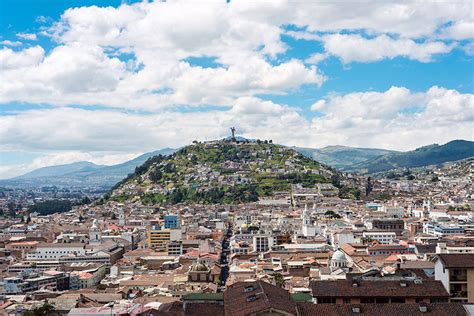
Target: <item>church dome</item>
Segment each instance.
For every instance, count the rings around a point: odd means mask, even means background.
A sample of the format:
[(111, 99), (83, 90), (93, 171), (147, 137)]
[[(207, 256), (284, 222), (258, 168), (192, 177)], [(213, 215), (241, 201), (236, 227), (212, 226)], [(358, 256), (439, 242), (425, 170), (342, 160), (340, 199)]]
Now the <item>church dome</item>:
[(191, 267), (190, 271), (195, 272), (204, 272), (209, 270), (209, 269), (206, 265), (206, 264), (199, 262), (195, 262)]
[(331, 260), (334, 261), (346, 261), (346, 256), (342, 251), (338, 249), (338, 250), (333, 253), (332, 258)]

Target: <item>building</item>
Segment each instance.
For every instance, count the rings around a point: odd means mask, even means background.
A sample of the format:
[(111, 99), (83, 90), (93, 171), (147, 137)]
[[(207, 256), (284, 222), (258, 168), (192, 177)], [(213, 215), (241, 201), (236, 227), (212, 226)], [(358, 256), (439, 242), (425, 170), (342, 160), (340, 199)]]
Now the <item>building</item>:
[(253, 251), (259, 253), (268, 251), (273, 245), (273, 237), (269, 235), (254, 235), (253, 238)]
[(302, 235), (305, 237), (312, 237), (316, 236), (316, 227), (312, 225), (310, 215), (308, 212), (307, 206), (305, 205), (302, 215)]
[(101, 242), (101, 233), (100, 226), (97, 219), (94, 219), (93, 223), (89, 231), (89, 244), (94, 245), (100, 244)]
[(328, 197), (334, 197), (338, 196), (339, 192), (339, 189), (332, 184), (330, 183), (317, 183), (316, 186), (318, 192), (321, 196)]
[(435, 258), (435, 279), (441, 281), (445, 288), (450, 293), (450, 302), (463, 302), (474, 303), (474, 254), (438, 254)]
[(56, 260), (70, 255), (81, 256), (86, 256), (86, 249), (85, 244), (77, 243), (42, 243), (37, 245), (35, 250), (27, 254), (27, 260), (34, 260), (38, 261), (45, 260)]
[(372, 229), (376, 230), (385, 231), (389, 231), (394, 232), (398, 235), (401, 235), (404, 230), (404, 221), (400, 219), (374, 219), (372, 222)]
[(179, 217), (176, 215), (165, 215), (164, 218), (164, 228), (167, 229), (175, 229), (180, 227), (179, 222)]
[(368, 247), (367, 251), (368, 251), (369, 255), (374, 256), (384, 255), (399, 254), (403, 254), (408, 253), (411, 251), (408, 247), (401, 245), (394, 244), (390, 245), (385, 245), (380, 244)]
[(336, 304), (356, 304), (379, 303), (391, 304), (392, 303), (433, 303), (448, 302), (449, 295), (440, 281), (415, 279), (416, 280), (364, 280), (336, 280), (312, 281), (310, 284), (313, 303), (320, 304), (325, 304), (329, 303)]
[(182, 241), (182, 234), (180, 229), (162, 229), (161, 226), (152, 226), (152, 228), (148, 230), (148, 247), (159, 250), (166, 251), (168, 243), (172, 241)]
[(392, 206), (394, 207), (385, 206), (385, 205), (381, 207), (381, 211), (385, 213), (387, 217), (392, 218), (401, 218), (404, 216), (404, 212), (405, 212), (404, 208), (400, 207)]
[(369, 231), (367, 232), (363, 232), (363, 237), (367, 240), (376, 241), (380, 243), (381, 244), (393, 244), (393, 243), (396, 238), (396, 233), (394, 232), (389, 232), (385, 231), (379, 232), (373, 231)]
[(431, 235), (437, 237), (459, 236), (460, 236), (464, 235), (465, 231), (463, 227), (453, 226), (448, 226), (436, 223), (425, 223), (423, 227), (423, 233)]
[(290, 294), (286, 290), (262, 281), (257, 281), (253, 282), (238, 282), (228, 287), (224, 293), (224, 315), (242, 316), (247, 315), (297, 315), (297, 309), (296, 304), (291, 298)]
[(447, 253), (445, 254), (450, 254), (461, 253), (459, 254), (466, 253), (474, 253), (474, 246), (460, 245), (448, 245), (447, 243), (443, 242), (438, 242), (436, 248), (436, 253), (438, 254), (442, 254)]
[(3, 281), (5, 294), (21, 294), (35, 291), (45, 289), (56, 291), (56, 290), (61, 291), (69, 289), (69, 274), (64, 272), (54, 271), (48, 271), (41, 274), (34, 273), (24, 274), (22, 276), (5, 278)]

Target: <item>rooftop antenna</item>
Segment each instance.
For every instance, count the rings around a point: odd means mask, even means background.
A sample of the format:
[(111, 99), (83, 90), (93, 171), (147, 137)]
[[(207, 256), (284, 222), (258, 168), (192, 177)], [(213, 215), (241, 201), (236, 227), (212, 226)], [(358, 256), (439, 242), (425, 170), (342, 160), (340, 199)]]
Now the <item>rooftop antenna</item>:
[(235, 127), (231, 127), (230, 129), (232, 134), (232, 141), (236, 142), (234, 141), (236, 141), (235, 134), (235, 129), (236, 131)]

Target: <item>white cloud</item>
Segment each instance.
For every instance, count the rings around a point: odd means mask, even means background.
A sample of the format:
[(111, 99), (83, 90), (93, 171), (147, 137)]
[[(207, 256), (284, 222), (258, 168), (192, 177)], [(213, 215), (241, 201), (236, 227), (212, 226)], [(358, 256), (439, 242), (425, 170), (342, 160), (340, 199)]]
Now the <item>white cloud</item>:
[(422, 62), (431, 62), (433, 55), (447, 53), (454, 49), (454, 45), (448, 45), (440, 41), (430, 41), (418, 43), (410, 39), (393, 39), (385, 35), (381, 35), (371, 39), (365, 38), (360, 35), (353, 34), (349, 35), (343, 34), (332, 34), (323, 37), (325, 50), (330, 54), (337, 56), (345, 63), (355, 62), (372, 62), (388, 58), (392, 59), (398, 56), (402, 56)]
[[(18, 101), (35, 103), (97, 105), (152, 110), (159, 110), (176, 106), (229, 105), (238, 97), (250, 97), (262, 93), (285, 94), (305, 84), (321, 85), (326, 78), (315, 68), (306, 66), (301, 60), (277, 59), (289, 49), (281, 39), (282, 34), (309, 40), (322, 40), (328, 52), (314, 53), (305, 60), (306, 64), (316, 64), (331, 54), (338, 56), (346, 63), (354, 61), (368, 62), (401, 56), (424, 62), (431, 61), (434, 55), (450, 52), (455, 45), (433, 40), (447, 23), (453, 24), (445, 33), (444, 40), (464, 38), (473, 17), (469, 16), (470, 1), (458, 1), (454, 3), (386, 2), (367, 2), (347, 3), (342, 11), (339, 3), (323, 2), (299, 2), (279, 1), (265, 2), (219, 1), (197, 6), (192, 2), (168, 1), (123, 4), (118, 7), (79, 7), (66, 10), (61, 17), (47, 32), (60, 44), (45, 56), (43, 63), (19, 70), (9, 66), (9, 73), (1, 73), (3, 84), (0, 94), (0, 102)], [(194, 66), (183, 61), (189, 57), (214, 57), (219, 66), (213, 69)], [(38, 82), (35, 75), (38, 71), (46, 75), (46, 82)], [(9, 58), (16, 59), (25, 52), (21, 51), (10, 54)], [(134, 57), (132, 61), (123, 60), (122, 52)], [(287, 30), (284, 25), (296, 25), (296, 30)], [(337, 34), (343, 30), (353, 31), (351, 35)], [(32, 38), (33, 33), (21, 33), (17, 35)], [(371, 34), (371, 39), (363, 38), (360, 33)], [(139, 65), (133, 68), (125, 65)]]
[(325, 107), (326, 103), (326, 101), (324, 100), (319, 100), (317, 101), (313, 104), (312, 105), (310, 109), (312, 110), (310, 111), (317, 111), (321, 110)]
[(25, 40), (36, 41), (37, 39), (37, 38), (36, 34), (32, 33), (17, 33), (16, 36), (21, 39)]
[[(35, 46), (33, 47), (27, 48), (21, 51), (16, 52), (9, 48), (4, 48), (0, 50), (0, 74), (4, 73), (11, 70), (16, 70), (20, 71), (26, 67), (34, 67), (38, 65), (42, 60), (44, 56), (44, 50), (39, 46)], [(3, 83), (8, 84), (6, 77), (3, 77), (0, 82), (0, 87)], [(0, 94), (5, 93), (4, 89)]]
[(470, 20), (472, 21), (460, 20), (462, 21), (458, 21), (444, 30), (443, 35), (443, 37), (458, 40), (474, 39), (474, 21)]
[(354, 146), (379, 147), (406, 150), (432, 143), (444, 143), (454, 139), (474, 139), (472, 124), (474, 117), (474, 94), (462, 94), (455, 90), (451, 90), (435, 86), (426, 91), (417, 93), (401, 87), (393, 87), (384, 92), (372, 92), (350, 93), (345, 95), (329, 97), (323, 111), (323, 116), (314, 118), (312, 122), (312, 128), (325, 145), (336, 144), (350, 144)]
[(185, 113), (170, 112), (148, 115), (142, 115), (103, 110), (90, 111), (81, 109), (65, 108), (26, 111), (19, 114), (0, 117), (0, 145), (4, 150), (48, 151), (114, 152), (118, 149), (125, 153), (155, 150), (159, 148), (185, 145), (196, 139), (205, 140), (220, 138), (228, 135), (228, 126), (237, 126), (238, 134), (251, 138), (271, 139), (282, 144), (316, 147), (335, 144), (408, 149), (435, 142), (442, 143), (456, 138), (473, 139), (472, 122), (474, 118), (474, 95), (434, 86), (425, 92), (414, 92), (402, 87), (393, 87), (384, 92), (362, 92), (330, 97), (316, 102), (314, 107), (321, 115), (311, 119), (305, 118), (297, 109), (252, 97), (238, 98), (229, 110)]
[(317, 64), (322, 61), (326, 59), (328, 56), (328, 54), (326, 53), (316, 53), (314, 54), (313, 54), (305, 60), (305, 63), (312, 64)]
[(22, 42), (16, 41), (4, 40), (0, 42), (0, 45), (15, 47), (21, 46), (22, 44)]

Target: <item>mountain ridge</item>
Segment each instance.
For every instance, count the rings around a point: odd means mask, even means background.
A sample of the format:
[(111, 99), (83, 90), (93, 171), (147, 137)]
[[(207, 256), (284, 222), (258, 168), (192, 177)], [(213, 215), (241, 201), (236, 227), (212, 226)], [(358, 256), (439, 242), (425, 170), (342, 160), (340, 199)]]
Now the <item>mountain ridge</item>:
[(423, 146), (411, 151), (391, 153), (351, 166), (347, 170), (370, 174), (374, 173), (387, 171), (395, 169), (421, 167), (439, 164), (452, 161), (456, 161), (472, 157), (474, 157), (474, 142), (466, 140), (454, 140), (442, 145), (434, 144)]

